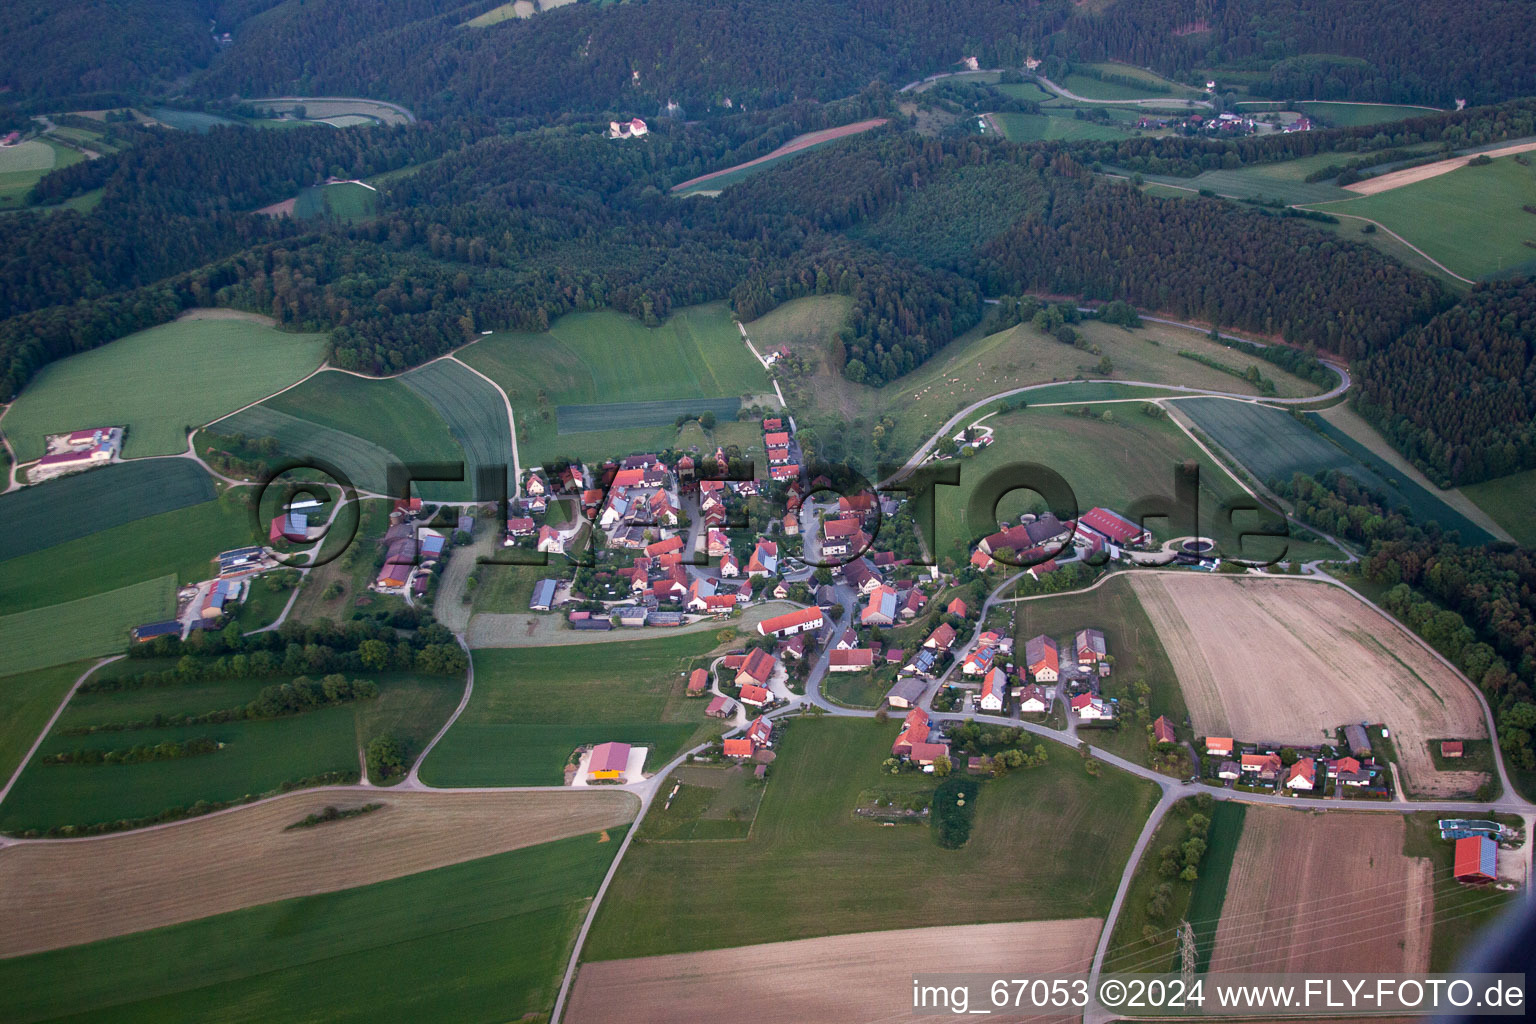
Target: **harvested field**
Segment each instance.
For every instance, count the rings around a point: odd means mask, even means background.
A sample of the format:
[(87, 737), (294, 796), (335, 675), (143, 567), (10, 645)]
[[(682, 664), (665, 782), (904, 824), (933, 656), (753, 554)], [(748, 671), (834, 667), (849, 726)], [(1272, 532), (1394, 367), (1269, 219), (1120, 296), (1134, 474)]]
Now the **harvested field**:
[[(1448, 173), (1466, 165), (1473, 156), (1460, 156), (1369, 178), (1346, 187), (1348, 191), (1363, 195), (1371, 195), (1409, 185)], [(1493, 158), (1536, 150), (1536, 142), (1527, 142), (1485, 151), (1481, 154)]]
[(1403, 856), (1404, 820), (1398, 815), (1333, 813), (1319, 814), (1268, 807), (1249, 807), (1234, 861), (1210, 966), (1211, 972), (1312, 972), (1340, 970), (1340, 949), (1348, 948), (1350, 971), (1416, 974), (1429, 969), (1431, 928), (1433, 917), (1432, 866), (1427, 859)]
[[(1053, 921), (936, 927), (851, 934), (706, 951), (583, 964), (564, 1019), (572, 1024), (592, 1024), (619, 1019), (634, 1023), (727, 1019), (736, 1007), (751, 1006), (756, 1024), (796, 1024), (801, 1021), (890, 1022), (932, 1019), (911, 1015), (910, 977), (916, 972), (1015, 972), (1026, 949), (1031, 973), (1086, 971), (1100, 927), (1098, 918)], [(988, 1020), (1046, 1020), (1042, 1017), (991, 1015)]]
[(1330, 737), (1337, 726), (1354, 722), (1382, 722), (1392, 728), (1406, 787), (1420, 797), (1459, 794), (1475, 789), (1484, 778), (1477, 773), (1435, 771), (1428, 742), (1435, 736), (1486, 737), (1483, 711), (1471, 688), (1391, 621), (1341, 589), (1316, 582), (1160, 573), (1133, 576), (1135, 588), (1178, 674), (1196, 736), (1231, 735), (1242, 741), (1312, 744)]
[(867, 131), (885, 124), (886, 118), (874, 118), (837, 127), (806, 133), (796, 137), (766, 155), (746, 162), (693, 178), (673, 186), (672, 192), (677, 193), (694, 190), (700, 184), (773, 161), (785, 156), (834, 140)]
[[(359, 790), (297, 793), (231, 812), (112, 838), (15, 845), (0, 851), (0, 958), (92, 941), (294, 897), (351, 888), (626, 823), (633, 818), (638, 802), (631, 794), (599, 790), (558, 793), (466, 793), (382, 792)], [(382, 809), (353, 818), (290, 831), (285, 827), (327, 806), (354, 807), (370, 802), (384, 803)]]

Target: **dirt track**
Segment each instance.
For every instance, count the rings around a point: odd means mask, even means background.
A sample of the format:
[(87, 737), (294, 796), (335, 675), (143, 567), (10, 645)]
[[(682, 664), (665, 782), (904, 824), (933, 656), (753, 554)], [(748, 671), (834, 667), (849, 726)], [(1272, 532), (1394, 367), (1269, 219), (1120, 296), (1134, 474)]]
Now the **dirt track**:
[[(912, 1014), (912, 975), (917, 972), (997, 972), (1008, 978), (1027, 965), (1028, 973), (1087, 971), (1101, 924), (1097, 918), (869, 932), (707, 951), (582, 964), (564, 1020), (568, 1024), (601, 1024), (622, 1019), (627, 1024), (670, 1024), (675, 1021), (753, 1020), (753, 1024), (799, 1024), (806, 1021), (837, 1021), (843, 1024), (934, 1020)], [(1046, 1020), (1042, 1017), (989, 1014), (987, 1021)]]
[[(446, 793), (362, 791), (298, 793), (248, 808), (149, 831), (86, 841), (21, 844), (0, 849), (0, 958), (82, 943), (298, 896), (354, 887), (627, 823), (639, 805), (631, 794), (598, 790), (582, 793)], [(331, 804), (343, 809), (370, 802), (385, 803), (385, 808), (354, 818), (291, 831), (284, 827)]]
[(1487, 736), (1481, 707), (1469, 687), (1394, 625), (1344, 591), (1309, 581), (1196, 575), (1159, 574), (1134, 577), (1134, 585), (1178, 675), (1196, 734), (1278, 743), (1317, 743), (1341, 724), (1384, 721), (1392, 730), (1409, 791), (1424, 796), (1473, 791), (1486, 776), (1464, 772), (1435, 772), (1428, 742), (1432, 738), (1482, 738)]
[(767, 154), (746, 162), (693, 178), (674, 186), (670, 191), (677, 192), (714, 179), (718, 177), (799, 151), (820, 143), (863, 132), (888, 123), (886, 118), (875, 118), (838, 127), (811, 132), (797, 137)]
[(1428, 970), (1433, 909), (1430, 861), (1401, 855), (1405, 822), (1397, 815), (1317, 813), (1253, 806), (1247, 809), (1210, 965), (1211, 972), (1327, 972), (1340, 970), (1413, 974)]
[(1362, 195), (1372, 195), (1436, 177), (1464, 166), (1477, 155), (1484, 155), (1493, 158), (1536, 150), (1536, 142), (1529, 142), (1487, 151), (1483, 153), (1456, 157), (1373, 177), (1345, 187), (1349, 191)]

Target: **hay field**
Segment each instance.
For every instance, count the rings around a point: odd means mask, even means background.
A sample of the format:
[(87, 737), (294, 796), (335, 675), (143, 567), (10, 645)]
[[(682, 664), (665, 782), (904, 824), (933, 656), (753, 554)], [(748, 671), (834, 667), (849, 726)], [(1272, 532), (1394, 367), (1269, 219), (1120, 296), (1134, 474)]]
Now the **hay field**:
[(54, 153), (51, 147), (41, 140), (35, 139), (8, 146), (0, 147), (0, 173), (14, 173), (46, 170), (52, 168), (54, 161)]
[[(360, 790), (294, 793), (260, 804), (167, 827), (98, 840), (17, 845), (0, 851), (0, 958), (98, 940), (294, 897), (350, 888), (627, 823), (639, 804), (631, 794), (598, 789), (560, 793), (471, 793), (373, 792)], [(353, 818), (287, 832), (285, 827), (330, 805), (343, 809), (379, 802), (384, 808)]]
[[(911, 1014), (910, 977), (917, 972), (1016, 972), (1024, 955), (1032, 973), (1087, 971), (1101, 922), (1096, 917), (1053, 921), (934, 927), (860, 933), (705, 951), (583, 964), (564, 1018), (570, 1024), (597, 1024), (622, 1018), (630, 1024), (666, 1024), (679, 1020), (721, 1020), (731, 1018), (738, 1007), (750, 1006), (755, 1024), (796, 1024), (803, 1021), (839, 1021), (845, 1024), (931, 1020)], [(989, 1014), (988, 1021), (1040, 1020), (1044, 1017)]]
[(125, 425), (128, 429), (123, 453), (126, 458), (175, 454), (187, 450), (186, 427), (200, 425), (293, 384), (320, 365), (327, 344), (324, 335), (287, 333), (250, 321), (227, 319), (184, 319), (140, 332), (43, 367), (4, 416), (3, 429), (23, 463), (43, 456), (45, 434), (102, 426)]
[(1468, 686), (1394, 623), (1339, 588), (1302, 580), (1237, 578), (1160, 572), (1133, 577), (1135, 588), (1179, 676), (1196, 735), (1228, 735), (1251, 741), (1314, 743), (1331, 736), (1335, 727), (1352, 722), (1381, 722), (1392, 728), (1406, 787), (1417, 795), (1459, 794), (1476, 788), (1485, 777), (1477, 773), (1435, 771), (1428, 744), (1432, 736), (1486, 737), (1482, 707)]
[(1341, 950), (1348, 949), (1349, 970), (1367, 972), (1418, 973), (1429, 969), (1433, 913), (1432, 870), (1429, 860), (1403, 856), (1404, 822), (1400, 815), (1303, 812), (1255, 805), (1248, 809), (1232, 868), (1210, 967), (1211, 972), (1322, 972), (1339, 970)]

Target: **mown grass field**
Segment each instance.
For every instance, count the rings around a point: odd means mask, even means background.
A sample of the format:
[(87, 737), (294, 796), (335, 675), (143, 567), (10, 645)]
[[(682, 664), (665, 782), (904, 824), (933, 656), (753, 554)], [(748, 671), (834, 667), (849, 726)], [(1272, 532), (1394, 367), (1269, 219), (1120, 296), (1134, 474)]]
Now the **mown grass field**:
[[(1220, 170), (1206, 171), (1194, 177), (1180, 177), (1167, 175), (1143, 174), (1142, 180), (1150, 183), (1189, 189), (1209, 191), (1224, 197), (1279, 201), (1285, 204), (1316, 203), (1349, 198), (1352, 194), (1336, 185), (1325, 182), (1310, 183), (1303, 180), (1307, 172), (1299, 173), (1287, 163), (1256, 166), (1237, 170)], [(1327, 154), (1329, 164), (1343, 162), (1347, 158), (1336, 154)]]
[[(847, 301), (835, 296), (817, 296), (787, 303), (746, 326), (759, 348), (787, 344), (812, 370), (806, 375), (781, 382), (786, 398), (801, 427), (812, 426), (823, 441), (823, 454), (832, 459), (844, 458), (869, 470), (879, 461), (903, 461), (951, 415), (979, 399), (1021, 386), (1099, 377), (1098, 362), (1108, 356), (1114, 378), (1172, 384), (1238, 394), (1255, 392), (1246, 381), (1177, 354), (1190, 349), (1242, 372), (1251, 365), (1276, 382), (1278, 396), (1317, 394), (1318, 388), (1268, 363), (1212, 343), (1203, 333), (1153, 322), (1134, 330), (1097, 322), (1083, 322), (1075, 326), (1098, 353), (1063, 344), (1026, 324), (994, 332), (986, 322), (955, 340), (918, 369), (878, 389), (852, 383), (826, 363), (828, 342), (846, 320)], [(872, 428), (885, 415), (896, 421), (881, 452), (871, 442)], [(1022, 396), (1030, 402), (1051, 400), (1043, 390)]]
[(418, 752), (456, 706), (464, 688), (462, 678), (387, 674), (375, 677), (381, 691), (376, 698), (275, 719), (101, 732), (84, 736), (65, 735), (62, 730), (84, 726), (144, 721), (158, 714), (196, 714), (244, 705), (264, 687), (287, 678), (268, 678), (152, 688), (116, 693), (78, 693), (38, 752), (40, 756), (79, 749), (118, 749), (207, 736), (225, 745), (216, 752), (200, 756), (123, 765), (47, 765), (31, 762), (0, 811), (0, 829), (11, 832), (143, 817), (202, 801), (236, 801), (279, 788), (284, 783), (332, 772), (357, 774), (360, 748), (376, 735), (395, 734)]
[(1422, 107), (1309, 101), (1300, 104), (1303, 114), (1326, 121), (1329, 126), (1348, 127), (1385, 123), (1432, 115), (1434, 111)]
[(1135, 68), (1122, 68), (1116, 65), (1096, 65), (1103, 72), (1125, 78), (1140, 78), (1143, 84), (1135, 85), (1117, 81), (1105, 81), (1088, 74), (1076, 73), (1067, 75), (1056, 84), (1069, 91), (1086, 98), (1096, 100), (1123, 100), (1159, 98), (1191, 94), (1193, 90), (1160, 81), (1148, 73)]
[[(1193, 739), (1186, 724), (1188, 713), (1177, 675), (1127, 576), (1118, 576), (1089, 591), (1071, 592), (1014, 603), (1015, 650), (1022, 651), (1027, 640), (1041, 633), (1056, 638), (1065, 657), (1079, 628), (1097, 628), (1104, 632), (1107, 651), (1115, 660), (1111, 675), (1101, 681), (1104, 696), (1120, 699), (1122, 720), (1118, 729), (1081, 730), (1080, 736), (1089, 743), (1146, 766), (1151, 763), (1145, 728), (1159, 715), (1165, 715), (1183, 739)], [(1138, 681), (1150, 687), (1149, 717), (1141, 719), (1136, 716)]]
[(259, 323), (236, 319), (186, 319), (152, 328), (44, 367), (25, 389), (0, 423), (22, 462), (44, 455), (44, 435), (98, 426), (127, 425), (124, 455), (130, 457), (173, 454), (186, 450), (186, 428), (198, 426), (296, 382), (322, 363), (326, 342), (324, 336), (285, 333)]
[[(1199, 450), (1168, 417), (1149, 418), (1140, 402), (1089, 407), (1094, 415), (1083, 418), (1079, 407), (1033, 408), (994, 415), (984, 422), (994, 430), (997, 442), (961, 462), (960, 488), (938, 494), (935, 536), (939, 555), (964, 560), (979, 539), (996, 530), (998, 520), (1023, 514), (1039, 497), (1031, 491), (1019, 491), (1004, 497), (995, 510), (970, 507), (983, 481), (998, 470), (1021, 461), (1042, 464), (1063, 477), (1076, 495), (1079, 512), (1101, 505), (1126, 513), (1137, 500), (1174, 496), (1177, 470), (1188, 459), (1200, 465), (1198, 521), (1161, 519), (1150, 523), (1153, 533), (1164, 538), (1197, 534), (1213, 538), (1224, 555), (1263, 560), (1280, 555), (1280, 542), (1251, 537), (1238, 548), (1238, 532), (1258, 526), (1257, 516), (1242, 513), (1235, 527), (1223, 509), (1228, 503), (1253, 504), (1237, 483)], [(1288, 541), (1289, 553), (1316, 556), (1324, 550), (1299, 541)]]
[(720, 644), (716, 631), (623, 642), (621, 647), (605, 644), (474, 650), (475, 688), (469, 705), (421, 768), (423, 780), (435, 786), (559, 785), (568, 758), (576, 746), (613, 740), (651, 746), (646, 764), (649, 771), (719, 730), (719, 722), (704, 717), (705, 701), (684, 698), (687, 672)]
[(451, 436), (464, 453), (466, 480), (472, 488), (480, 470), (498, 467), (505, 468), (512, 485), (512, 440), (505, 400), (494, 386), (464, 366), (451, 360), (440, 360), (411, 371), (400, 377), (401, 382), (433, 408), (447, 425)]
[(1312, 418), (1320, 430), (1313, 431), (1286, 412), (1272, 407), (1213, 398), (1178, 399), (1177, 408), (1242, 464), (1261, 482), (1276, 480), (1287, 481), (1297, 472), (1315, 474), (1334, 469), (1346, 472), (1368, 486), (1385, 494), (1394, 507), (1406, 507), (1420, 524), (1438, 521), (1444, 529), (1460, 529), (1464, 542), (1485, 544), (1490, 538), (1486, 532), (1433, 495), (1395, 473), (1362, 446), (1321, 418)]
[[(459, 358), (497, 383), (511, 399), (517, 417), (519, 452), (525, 465), (552, 459), (562, 454), (599, 454), (607, 456), (635, 450), (622, 441), (628, 430), (614, 429), (576, 433), (562, 432), (557, 407), (737, 397), (772, 391), (766, 373), (747, 349), (724, 302), (680, 310), (658, 328), (648, 328), (636, 320), (610, 311), (572, 314), (562, 318), (545, 334), (495, 334), (459, 352)], [(634, 434), (638, 447), (676, 436), (671, 426), (669, 422)], [(610, 413), (597, 408), (581, 410), (582, 424), (601, 422)]]
[(1154, 786), (1110, 769), (1090, 778), (1073, 752), (1052, 745), (1048, 765), (982, 784), (970, 840), (962, 850), (943, 850), (923, 824), (903, 824), (888, 828), (853, 814), (858, 805), (884, 793), (904, 802), (931, 792), (936, 780), (919, 772), (892, 776), (881, 771), (900, 723), (828, 718), (794, 721), (785, 731), (750, 837), (736, 844), (635, 841), (613, 880), (582, 954), (592, 960), (707, 949), (848, 932), (926, 925), (1099, 916), (1106, 913), (1131, 846), (1155, 799)]
[(1056, 117), (1040, 114), (1001, 112), (990, 116), (1010, 142), (1026, 142), (1046, 140), (1076, 141), (1083, 140), (1115, 140), (1129, 137), (1126, 131), (1112, 126), (1070, 117)]
[(0, 678), (0, 784), (8, 781), (74, 682), (90, 665), (90, 661), (79, 661), (8, 674)]
[(9, 672), (23, 672), (97, 655), (118, 653), (130, 642), (129, 630), (140, 624), (166, 619), (175, 612), (176, 578), (168, 575), (71, 601), (0, 616), (0, 650), (5, 651), (5, 666)]
[(16, 146), (0, 148), (0, 211), (24, 207), (27, 194), (40, 178), (51, 170), (80, 162), (85, 157), (77, 150), (42, 139), (34, 139)]
[(557, 841), (363, 887), (280, 902), (73, 948), (0, 961), (0, 1017), (20, 1023), (74, 1016), (100, 1021), (199, 1020), (226, 1022), (261, 1022), (300, 1015), (363, 1024), (383, 1019), (517, 1020), (550, 1012), (581, 919), (622, 838), (623, 828)]
[[(662, 786), (663, 799), (654, 805), (642, 824), (637, 838), (666, 841), (745, 839), (749, 835), (767, 783), (754, 777), (751, 765), (708, 767), (689, 765), (675, 770)], [(674, 783), (681, 787), (673, 794)]]
[[(342, 182), (306, 188), (296, 197), (293, 209), (293, 218), (300, 220), (326, 218), (348, 223), (369, 219), (377, 213), (377, 192), (367, 186), (353, 182)], [(363, 119), (358, 123), (372, 123), (371, 119)]]
[[(172, 511), (214, 499), (214, 487), (208, 474), (192, 460), (163, 459), (123, 463), (60, 479), (0, 496), (0, 518), (7, 526), (0, 534), (0, 562), (147, 517)], [(58, 515), (60, 509), (69, 509), (69, 515)]]
[(1448, 173), (1380, 193), (1317, 206), (1323, 212), (1361, 217), (1376, 221), (1411, 242), (1456, 273), (1474, 280), (1508, 273), (1536, 265), (1536, 251), (1524, 243), (1536, 241), (1536, 217), (1522, 208), (1536, 203), (1536, 165), (1517, 163), (1515, 155), (1494, 159), (1490, 165), (1461, 167)]
[(214, 570), (211, 560), (220, 551), (265, 541), (266, 531), (253, 538), (251, 517), (237, 495), (227, 495), (218, 499), (143, 518), (0, 562), (0, 615), (66, 602), (170, 574), (182, 584), (210, 578)]
[(1536, 547), (1536, 469), (1460, 488), (1464, 494), (1508, 532), (1523, 546)]

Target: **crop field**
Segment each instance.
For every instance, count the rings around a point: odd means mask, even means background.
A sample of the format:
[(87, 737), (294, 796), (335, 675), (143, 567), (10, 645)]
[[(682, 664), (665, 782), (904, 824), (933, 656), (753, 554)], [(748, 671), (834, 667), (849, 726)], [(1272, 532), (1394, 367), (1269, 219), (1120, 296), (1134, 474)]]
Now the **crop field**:
[[(766, 374), (745, 345), (725, 303), (718, 303), (681, 310), (658, 328), (646, 328), (638, 321), (613, 312), (575, 313), (562, 318), (545, 334), (498, 333), (461, 351), (457, 357), (497, 383), (511, 400), (517, 417), (519, 451), (525, 465), (550, 460), (564, 454), (606, 457), (676, 440), (672, 413), (665, 423), (649, 428), (593, 430), (573, 435), (571, 426), (556, 419), (558, 406), (595, 406), (581, 412), (587, 423), (612, 422), (603, 405), (715, 398), (737, 398), (772, 391)], [(733, 425), (722, 421), (717, 432)]]
[(326, 342), (323, 335), (290, 334), (246, 319), (185, 319), (146, 330), (45, 366), (27, 386), (0, 423), (22, 462), (44, 455), (44, 435), (98, 426), (124, 425), (128, 428), (123, 454), (127, 457), (176, 454), (187, 449), (186, 428), (198, 426), (296, 382), (322, 363)]
[(1019, 490), (1001, 500), (994, 519), (990, 509), (970, 507), (983, 481), (1000, 468), (1024, 461), (1041, 464), (1061, 475), (1074, 491), (1080, 512), (1099, 504), (1125, 512), (1138, 500), (1174, 496), (1177, 474), (1185, 460), (1194, 460), (1200, 467), (1198, 522), (1163, 519), (1152, 521), (1150, 528), (1163, 539), (1197, 534), (1213, 538), (1224, 554), (1262, 561), (1282, 556), (1282, 543), (1292, 557), (1315, 556), (1328, 549), (1300, 540), (1281, 541), (1252, 537), (1239, 542), (1240, 529), (1257, 527), (1258, 517), (1250, 513), (1239, 514), (1235, 527), (1223, 510), (1230, 503), (1255, 504), (1225, 470), (1207, 458), (1169, 418), (1152, 419), (1139, 403), (1092, 406), (1093, 416), (1083, 417), (1076, 407), (1026, 409), (992, 415), (983, 425), (993, 427), (996, 443), (961, 462), (960, 488), (939, 494), (935, 529), (938, 555), (964, 559), (978, 540), (997, 529), (998, 519), (1016, 517), (1041, 498), (1031, 492)]
[(1343, 434), (1325, 420), (1313, 417), (1320, 430), (1314, 431), (1284, 411), (1272, 407), (1213, 398), (1178, 399), (1176, 408), (1262, 482), (1289, 480), (1294, 473), (1318, 474), (1330, 470), (1344, 471), (1368, 487), (1384, 494), (1392, 507), (1408, 509), (1417, 523), (1439, 522), (1443, 528), (1459, 530), (1465, 543), (1485, 543), (1492, 538), (1487, 532), (1424, 489), (1398, 475), (1357, 442), (1351, 452), (1330, 441), (1329, 437)]
[[(212, 500), (216, 495), (209, 475), (192, 460), (160, 459), (151, 461), (122, 463), (60, 479), (0, 496), (0, 521), (6, 522), (6, 530), (0, 533), (0, 562), (140, 519)], [(58, 509), (70, 509), (70, 515), (56, 515)]]
[[(0, 858), (0, 917), (8, 926), (0, 941), (0, 956), (10, 957), (91, 942), (283, 900), (357, 887), (628, 823), (639, 803), (631, 793), (594, 789), (565, 793), (471, 793), (379, 792), (334, 790), (294, 793), (227, 813), (190, 820), (170, 828), (131, 833), (86, 843), (27, 844)], [(357, 817), (289, 831), (287, 827), (329, 806), (345, 810), (369, 803), (384, 806)], [(90, 897), (109, 874), (117, 887), (134, 891), (134, 900), (101, 900)]]
[(1436, 111), (1424, 107), (1381, 104), (1360, 104), (1312, 101), (1300, 104), (1302, 111), (1310, 117), (1321, 119), (1331, 126), (1350, 127), (1391, 122), (1430, 115)]
[(1514, 537), (1518, 544), (1529, 547), (1536, 547), (1536, 469), (1462, 487), (1461, 492)]
[[(1106, 913), (1133, 842), (1157, 796), (1154, 786), (1111, 769), (1090, 778), (1073, 752), (1053, 749), (1046, 765), (982, 783), (969, 842), (960, 850), (942, 849), (924, 824), (899, 824), (888, 828), (854, 813), (857, 807), (885, 795), (901, 804), (928, 799), (935, 781), (922, 773), (887, 774), (882, 767), (900, 723), (848, 718), (797, 719), (787, 726), (749, 839), (734, 842), (652, 842), (636, 839), (616, 874), (583, 952), (592, 961), (823, 936), (831, 932), (918, 927), (940, 920), (957, 924), (1096, 917)], [(1029, 884), (997, 884), (998, 879), (1021, 879)], [(1050, 829), (1036, 827), (1048, 814)]]
[[(220, 551), (253, 543), (251, 517), (236, 495), (143, 518), (0, 562), (0, 615), (54, 605), (174, 573), (174, 580), (185, 583), (207, 579), (213, 574), (212, 558)], [(58, 485), (54, 482), (44, 485), (43, 490)]]
[[(361, 490), (382, 494), (390, 491), (390, 467), (403, 465), (406, 460), (373, 442), (264, 405), (257, 405), (218, 422), (214, 429), (227, 434), (241, 433), (254, 438), (272, 437), (277, 441), (279, 454), (285, 457), (300, 459), (319, 459), (338, 468), (352, 485)], [(435, 496), (434, 492), (425, 489), (435, 486), (426, 483), (418, 493)], [(460, 457), (445, 461), (460, 462)]]
[(240, 706), (254, 698), (263, 686), (286, 679), (263, 678), (102, 693), (77, 694), (39, 750), (40, 756), (79, 749), (119, 749), (208, 736), (224, 745), (216, 752), (202, 756), (129, 764), (29, 764), (0, 812), (0, 828), (10, 832), (138, 818), (202, 801), (235, 801), (279, 788), (284, 783), (332, 772), (357, 774), (360, 748), (376, 735), (393, 733), (418, 752), (456, 706), (463, 691), (463, 679), (405, 674), (378, 675), (379, 694), (376, 698), (275, 719), (245, 719), (213, 724), (103, 731), (79, 737), (65, 734), (70, 728), (145, 721), (158, 714), (199, 713)]
[(74, 682), (91, 665), (87, 660), (13, 673), (9, 672), (0, 679), (0, 786), (8, 781)]
[(437, 412), (464, 453), (466, 480), (473, 483), (482, 468), (503, 467), (508, 472), (509, 486), (513, 483), (511, 431), (506, 402), (496, 387), (461, 364), (452, 360), (438, 360), (405, 374), (399, 379)]
[(1456, 273), (1473, 280), (1503, 275), (1536, 265), (1536, 252), (1524, 243), (1536, 240), (1536, 217), (1521, 208), (1536, 203), (1536, 166), (1518, 164), (1513, 156), (1503, 156), (1486, 166), (1465, 166), (1440, 175), (1375, 194), (1356, 197), (1315, 207), (1327, 213), (1360, 217), (1376, 221), (1418, 247)]
[(1339, 587), (1304, 580), (1258, 579), (1177, 573), (1137, 574), (1134, 587), (1177, 673), (1196, 735), (1234, 736), (1238, 741), (1309, 744), (1330, 740), (1336, 728), (1349, 723), (1382, 722), (1392, 730), (1406, 789), (1427, 797), (1476, 789), (1479, 781), (1465, 772), (1436, 772), (1428, 745), (1431, 738), (1451, 735), (1474, 739), (1487, 736), (1482, 707), (1469, 685), (1432, 656), (1401, 628)]
[[(812, 426), (823, 439), (824, 455), (873, 466), (878, 459), (867, 438), (882, 415), (897, 420), (885, 450), (904, 459), (949, 417), (978, 399), (1021, 386), (1099, 377), (1098, 360), (1109, 357), (1114, 377), (1157, 384), (1162, 382), (1235, 394), (1255, 393), (1243, 379), (1178, 355), (1179, 350), (1193, 351), (1244, 372), (1252, 364), (1276, 383), (1278, 397), (1314, 395), (1318, 388), (1266, 362), (1211, 342), (1204, 333), (1152, 322), (1136, 330), (1095, 322), (1084, 321), (1075, 327), (1102, 352), (1098, 355), (1061, 343), (1027, 324), (990, 332), (986, 323), (958, 338), (918, 369), (878, 389), (850, 382), (826, 364), (827, 344), (846, 319), (846, 304), (830, 296), (794, 300), (746, 326), (758, 347), (786, 344), (813, 369), (808, 375), (782, 382), (786, 398), (802, 426)], [(1040, 392), (1021, 395), (1028, 402), (1059, 400)], [(840, 456), (824, 442), (835, 437), (845, 448)]]
[(1114, 140), (1128, 138), (1128, 132), (1112, 126), (1071, 117), (1055, 117), (1042, 114), (1000, 112), (989, 115), (1010, 142), (1026, 142), (1046, 140), (1076, 141), (1083, 140)]
[[(1096, 628), (1104, 632), (1107, 650), (1116, 659), (1112, 673), (1101, 682), (1104, 695), (1120, 699), (1126, 719), (1117, 730), (1102, 729), (1082, 734), (1094, 745), (1142, 764), (1151, 764), (1144, 727), (1161, 714), (1182, 732), (1188, 712), (1179, 679), (1128, 575), (1113, 577), (1091, 590), (1059, 594), (1013, 603), (1015, 648), (1021, 652), (1027, 640), (1041, 634), (1052, 636), (1067, 649), (1077, 629)], [(1138, 701), (1133, 684), (1142, 681), (1152, 690), (1148, 699), (1151, 717), (1142, 722), (1131, 714)]]
[(167, 618), (175, 612), (176, 578), (169, 575), (66, 602), (0, 616), (0, 650), (4, 650), (6, 670), (15, 674), (87, 657), (120, 652), (129, 641), (129, 630), (138, 625)]
[[(919, 972), (996, 972), (1001, 978), (1018, 969), (1020, 952), (1026, 950), (1031, 973), (1071, 973), (1087, 971), (1101, 922), (1085, 919), (919, 928), (872, 932), (586, 964), (581, 967), (564, 1019), (572, 1024), (597, 1024), (622, 1019), (632, 1024), (667, 1024), (680, 1020), (724, 1020), (749, 1005), (756, 1024), (797, 1024), (804, 1021), (839, 1021), (845, 1024), (881, 1024), (913, 1020), (910, 995), (890, 980)], [(1043, 1015), (1014, 1016), (1005, 1011), (990, 1013), (986, 1020), (1045, 1022)]]
[[(283, 901), (87, 945), (0, 961), (0, 1018), (18, 1023), (77, 1016), (95, 1021), (202, 1020), (225, 1022), (264, 1022), (300, 1013), (318, 1019), (359, 1024), (381, 1020), (521, 1020), (550, 1012), (581, 920), (623, 836), (622, 827), (526, 848), (353, 889)], [(303, 831), (318, 833), (361, 824), (343, 821)]]
[[(294, 200), (292, 216), (296, 219), (332, 218), (343, 223), (351, 223), (372, 217), (377, 212), (377, 191), (371, 187), (354, 182), (342, 182), (304, 189)], [(358, 123), (372, 123), (371, 119), (362, 118)]]
[(683, 697), (688, 669), (719, 644), (716, 631), (625, 642), (621, 648), (599, 645), (474, 650), (475, 688), (469, 705), (423, 765), (422, 780), (433, 786), (560, 785), (566, 760), (577, 746), (613, 740), (651, 746), (646, 766), (653, 770), (685, 748), (719, 731), (719, 723), (703, 716), (705, 702)]
[(23, 205), (27, 194), (40, 178), (54, 168), (68, 166), (84, 159), (83, 155), (77, 150), (42, 139), (34, 139), (16, 146), (0, 148), (0, 210), (19, 208)]
[(558, 433), (562, 435), (597, 430), (615, 430), (671, 424), (681, 415), (697, 416), (707, 411), (714, 414), (718, 420), (735, 420), (742, 404), (739, 398), (704, 399), (560, 406), (556, 410)]
[(1396, 814), (1309, 813), (1281, 808), (1249, 806), (1234, 861), (1211, 961), (1211, 972), (1269, 971), (1295, 973), (1337, 970), (1340, 948), (1347, 948), (1354, 971), (1412, 974), (1429, 970), (1434, 878), (1429, 861), (1404, 855), (1404, 819)]

